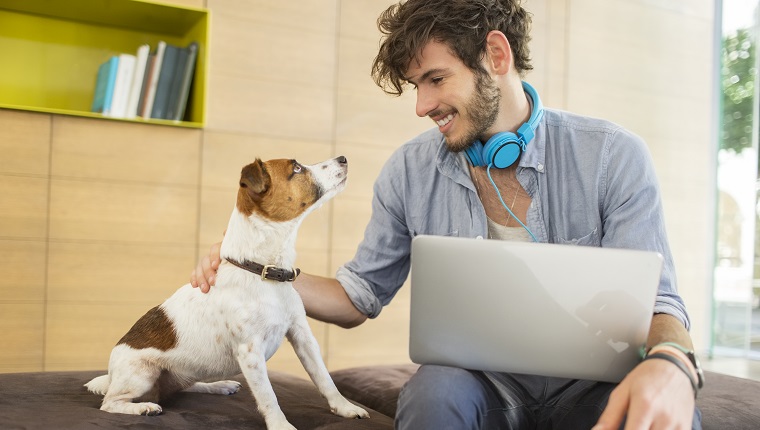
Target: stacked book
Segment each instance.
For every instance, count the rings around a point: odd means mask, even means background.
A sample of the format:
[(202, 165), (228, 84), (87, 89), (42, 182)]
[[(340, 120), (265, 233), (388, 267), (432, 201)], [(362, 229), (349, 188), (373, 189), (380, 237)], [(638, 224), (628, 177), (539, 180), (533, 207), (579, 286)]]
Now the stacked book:
[(149, 45), (141, 45), (135, 54), (126, 54), (114, 55), (98, 67), (94, 97), (91, 110), (109, 117), (133, 119), (139, 117), (182, 121), (184, 117), (195, 68), (198, 46), (197, 42), (192, 42), (186, 47), (180, 47), (161, 41), (152, 52)]

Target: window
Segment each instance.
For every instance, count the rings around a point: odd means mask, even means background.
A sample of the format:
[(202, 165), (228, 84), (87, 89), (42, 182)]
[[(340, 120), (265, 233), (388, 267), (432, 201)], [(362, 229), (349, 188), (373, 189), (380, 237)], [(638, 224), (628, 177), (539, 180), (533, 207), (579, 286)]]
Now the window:
[(716, 240), (716, 250), (712, 348), (715, 355), (737, 355), (760, 359), (760, 199), (760, 188), (758, 148), (758, 69), (756, 46), (760, 34), (757, 17), (759, 0), (727, 0), (722, 2), (720, 77), (721, 105), (719, 109), (719, 135), (717, 176), (718, 198)]

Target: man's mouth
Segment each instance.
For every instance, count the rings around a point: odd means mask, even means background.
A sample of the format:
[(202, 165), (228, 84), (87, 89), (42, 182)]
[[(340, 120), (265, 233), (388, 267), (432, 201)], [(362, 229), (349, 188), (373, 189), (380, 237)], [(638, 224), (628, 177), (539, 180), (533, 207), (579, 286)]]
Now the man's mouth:
[(452, 113), (443, 118), (435, 121), (438, 125), (440, 127), (442, 127), (446, 125), (454, 118), (454, 114)]

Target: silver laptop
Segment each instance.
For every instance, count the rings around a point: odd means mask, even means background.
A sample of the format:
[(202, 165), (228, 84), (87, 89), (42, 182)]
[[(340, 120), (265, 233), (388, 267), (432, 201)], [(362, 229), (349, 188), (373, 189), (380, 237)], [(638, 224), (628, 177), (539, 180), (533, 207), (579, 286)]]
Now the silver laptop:
[(433, 236), (417, 236), (412, 243), (410, 357), (414, 363), (447, 365), (471, 369), (618, 382), (640, 361), (640, 350), (645, 344), (651, 321), (662, 268), (662, 256), (656, 252), (590, 247)]

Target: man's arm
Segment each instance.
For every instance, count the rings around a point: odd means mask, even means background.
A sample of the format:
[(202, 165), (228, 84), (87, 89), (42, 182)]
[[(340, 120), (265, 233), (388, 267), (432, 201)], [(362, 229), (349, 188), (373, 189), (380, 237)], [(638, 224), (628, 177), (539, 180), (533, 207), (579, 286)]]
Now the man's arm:
[[(611, 394), (607, 406), (593, 430), (618, 429), (624, 418), (626, 419), (626, 429), (672, 428), (691, 429), (695, 404), (695, 394), (688, 376), (674, 364), (662, 359), (651, 359), (642, 362), (632, 370)], [(678, 319), (666, 314), (657, 314), (653, 316), (646, 349), (653, 348), (652, 352), (669, 354), (678, 358), (692, 373), (692, 378), (697, 378), (696, 372), (687, 356), (675, 348), (667, 346), (658, 346), (665, 342), (674, 342), (687, 349), (692, 349), (692, 342), (686, 329)]]
[(344, 289), (336, 279), (302, 273), (294, 283), (294, 287), (302, 298), (308, 316), (321, 321), (335, 324), (344, 328), (356, 327), (366, 321), (367, 316), (357, 310)]
[[(335, 279), (301, 273), (293, 284), (294, 287), (301, 297), (305, 307), (307, 315), (318, 320), (335, 324), (344, 328), (351, 328), (359, 325), (366, 320), (367, 316), (358, 311), (339, 282)], [(220, 242), (212, 246), (208, 254), (203, 257), (191, 274), (191, 286), (200, 288), (202, 292), (207, 293), (214, 284), (216, 273), (220, 263)]]

